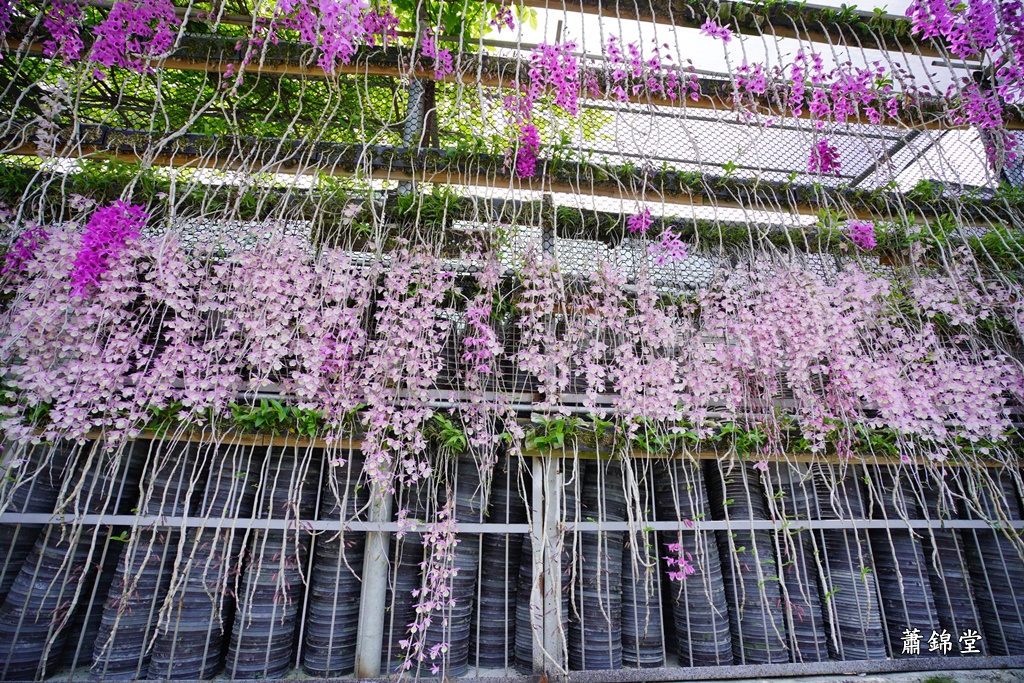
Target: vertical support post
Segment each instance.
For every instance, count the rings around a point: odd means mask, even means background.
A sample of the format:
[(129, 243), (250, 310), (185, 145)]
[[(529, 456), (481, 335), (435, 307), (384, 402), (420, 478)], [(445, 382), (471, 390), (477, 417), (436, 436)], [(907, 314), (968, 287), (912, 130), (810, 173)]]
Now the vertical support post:
[(564, 643), (561, 587), (562, 571), (561, 564), (563, 543), (561, 528), (562, 494), (564, 483), (561, 461), (552, 456), (534, 458), (534, 496), (540, 491), (539, 515), (534, 519), (534, 590), (531, 596), (531, 612), (536, 617), (534, 625), (535, 630), (534, 673), (546, 673), (550, 679), (564, 671)]
[[(532, 466), (534, 487), (533, 492), (533, 516), (532, 539), (534, 576), (531, 597), (531, 623), (534, 633), (533, 667), (536, 674), (546, 674), (549, 678), (558, 677), (565, 671), (564, 641), (561, 593), (562, 521), (562, 500), (564, 484), (562, 462), (551, 454), (534, 458)], [(545, 195), (542, 216), (542, 247), (546, 254), (555, 256), (555, 229), (553, 223), (553, 203), (551, 195)]]
[[(384, 623), (389, 566), (388, 555), (390, 533), (381, 531), (368, 531), (366, 540), (361, 595), (361, 607), (359, 611), (354, 678), (381, 678)], [(379, 483), (373, 483), (371, 497), (372, 502), (367, 521), (385, 523), (390, 521), (393, 500), (391, 492)]]
[(424, 121), (423, 110), (425, 95), (424, 82), (418, 78), (411, 78), (408, 88), (408, 96), (407, 111), (403, 131), (403, 142), (405, 146), (411, 149), (418, 147), (423, 133), (423, 125)]

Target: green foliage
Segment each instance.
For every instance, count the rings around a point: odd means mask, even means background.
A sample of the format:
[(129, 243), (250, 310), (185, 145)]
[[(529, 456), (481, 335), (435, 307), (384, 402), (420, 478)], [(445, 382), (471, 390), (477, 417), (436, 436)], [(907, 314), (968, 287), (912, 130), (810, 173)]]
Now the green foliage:
[(941, 189), (932, 181), (925, 179), (921, 179), (907, 194), (907, 198), (912, 201), (919, 202), (930, 202), (936, 200), (941, 194)]
[(396, 196), (394, 217), (402, 223), (420, 225), (426, 228), (442, 228), (448, 226), (455, 219), (458, 202), (460, 197), (457, 191), (448, 186), (440, 185), (434, 185), (430, 192), (424, 193), (412, 192)]
[(1004, 270), (1019, 270), (1024, 260), (1024, 230), (1017, 228), (1009, 228), (1004, 225), (994, 225), (981, 238), (971, 236), (967, 242), (982, 263), (993, 262), (998, 267)]
[(464, 453), (468, 447), (468, 440), (466, 434), (450, 419), (441, 413), (435, 413), (431, 421), (428, 425), (428, 436), (442, 449), (454, 454)]
[(176, 402), (168, 406), (164, 407), (149, 406), (149, 411), (151, 416), (146, 428), (155, 432), (158, 437), (163, 438), (171, 428), (179, 424), (184, 406), (181, 402)]
[(722, 426), (718, 429), (716, 440), (727, 444), (742, 456), (755, 453), (767, 442), (767, 435), (756, 426), (746, 428), (736, 423), (730, 423)]
[(231, 405), (231, 414), (234, 425), (241, 431), (253, 433), (262, 433), (279, 434), (290, 433), (313, 439), (323, 431), (323, 415), (318, 411), (287, 406), (275, 399), (261, 399), (258, 405), (236, 404)]
[(910, 243), (907, 226), (905, 224), (897, 222), (875, 223), (876, 252), (880, 253), (897, 254), (905, 252)]
[(531, 420), (538, 425), (527, 434), (526, 441), (529, 447), (544, 452), (560, 451), (566, 447), (567, 442), (571, 445), (584, 421), (574, 416), (560, 416), (552, 417), (540, 415), (535, 415)]
[(957, 231), (959, 223), (956, 216), (950, 212), (936, 217), (926, 225), (918, 232), (907, 237), (909, 241), (922, 243), (927, 251), (931, 256), (935, 256), (939, 250), (944, 249), (948, 244), (951, 236)]

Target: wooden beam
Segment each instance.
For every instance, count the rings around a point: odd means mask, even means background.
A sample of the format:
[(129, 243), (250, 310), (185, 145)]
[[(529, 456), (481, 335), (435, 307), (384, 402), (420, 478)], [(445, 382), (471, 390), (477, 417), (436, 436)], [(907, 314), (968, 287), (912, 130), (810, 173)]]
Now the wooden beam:
[[(229, 431), (214, 432), (209, 430), (189, 429), (177, 436), (161, 435), (151, 430), (144, 431), (131, 440), (171, 440), (195, 443), (214, 443), (226, 445), (255, 446), (291, 446), (349, 450), (361, 450), (365, 442), (361, 439), (339, 439), (329, 442), (323, 439), (296, 435), (251, 434)], [(805, 463), (851, 465), (878, 465), (945, 466), (949, 467), (978, 466), (989, 468), (1007, 467), (1005, 463), (989, 459), (978, 459), (968, 462), (951, 459), (940, 463), (926, 458), (912, 458), (909, 463), (899, 457), (876, 455), (856, 454), (850, 457), (842, 457), (837, 455), (805, 452), (795, 452), (782, 455), (772, 455), (765, 458), (768, 462), (783, 463)], [(588, 448), (574, 450), (571, 446), (564, 450), (551, 452), (534, 449), (523, 449), (523, 457), (554, 460), (577, 458), (587, 460), (622, 459), (622, 454), (612, 455)], [(635, 448), (628, 451), (628, 457), (635, 459), (681, 459), (716, 460), (726, 455), (728, 451), (710, 450), (690, 451), (683, 453), (654, 453)], [(100, 431), (93, 431), (86, 434), (88, 440), (102, 440), (106, 435)]]
[[(596, 196), (628, 202), (649, 201), (654, 194), (648, 189), (633, 190), (623, 185), (588, 185), (584, 183), (575, 184), (541, 176), (532, 178), (517, 178), (481, 172), (470, 173), (450, 170), (436, 171), (375, 168), (361, 177), (399, 182), (415, 182), (497, 188), (507, 188), (513, 191), (521, 191)], [(786, 213), (808, 216), (817, 216), (821, 208), (802, 202), (788, 202), (776, 206), (723, 199), (696, 192), (685, 194), (664, 194), (657, 197), (659, 202), (679, 206)], [(260, 173), (295, 173), (294, 169), (245, 163), (239, 160), (187, 155), (180, 152), (162, 152), (146, 158), (155, 166), (223, 171), (245, 171), (258, 167)], [(141, 153), (104, 149), (94, 145), (83, 144), (73, 147), (80, 152), (73, 155), (57, 155), (63, 158), (122, 161), (132, 163), (140, 161), (145, 156)], [(311, 165), (302, 172), (316, 172), (331, 176), (346, 177), (353, 175), (354, 171), (344, 168)], [(2, 153), (11, 155), (38, 156), (38, 150), (34, 143), (25, 143)], [(868, 220), (879, 218), (876, 212), (849, 209), (844, 212), (851, 218)]]

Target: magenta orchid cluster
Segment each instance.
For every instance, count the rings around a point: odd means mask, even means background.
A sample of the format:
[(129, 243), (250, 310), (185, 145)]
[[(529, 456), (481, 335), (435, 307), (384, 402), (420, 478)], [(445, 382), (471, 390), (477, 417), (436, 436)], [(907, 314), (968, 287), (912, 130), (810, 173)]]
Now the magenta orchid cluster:
[(442, 48), (438, 46), (432, 30), (428, 29), (423, 32), (420, 42), (420, 50), (422, 55), (433, 60), (434, 65), (433, 70), (435, 79), (440, 79), (455, 72), (454, 69), (451, 52), (448, 48)]
[(915, 33), (923, 38), (941, 39), (955, 56), (962, 58), (980, 58), (991, 61), (993, 68), (984, 88), (972, 81), (952, 86), (946, 96), (960, 102), (953, 112), (954, 123), (967, 123), (986, 131), (985, 140), (986, 153), (992, 170), (998, 172), (1006, 162), (1016, 159), (1016, 140), (1003, 129), (1003, 102), (1016, 102), (1024, 93), (1024, 7), (1019, 0), (972, 0), (955, 4), (947, 0), (914, 0), (907, 11)]
[(650, 210), (646, 208), (644, 210), (636, 214), (629, 216), (626, 221), (626, 227), (631, 234), (638, 235), (644, 235), (653, 223), (653, 218)]
[[(106, 68), (116, 67), (127, 68), (140, 72), (146, 70), (146, 63), (168, 53), (174, 44), (181, 24), (171, 0), (153, 0), (145, 2), (129, 2), (122, 0), (116, 2), (102, 22), (94, 29), (95, 39), (90, 56), (91, 60)], [(76, 21), (81, 15), (81, 9), (71, 13), (62, 8), (56, 23), (60, 26), (61, 33), (53, 38), (61, 41), (61, 45), (73, 49), (79, 42), (70, 37), (71, 31), (67, 22), (73, 17)], [(69, 59), (75, 59), (73, 52), (65, 52), (64, 56)], [(104, 73), (97, 68), (95, 76), (102, 77)], [(57, 10), (56, 5), (51, 11)]]
[[(827, 70), (823, 57), (817, 53), (806, 53), (800, 50), (787, 70), (779, 66), (768, 71), (763, 64), (745, 62), (735, 70), (733, 77), (733, 106), (749, 120), (763, 98), (776, 102), (795, 116), (809, 114), (819, 131), (831, 123), (843, 123), (863, 117), (873, 124), (881, 123), (886, 116), (897, 116), (901, 103), (893, 89), (886, 68), (877, 62), (867, 68), (856, 67), (848, 62)], [(823, 138), (815, 143), (809, 157), (809, 172), (829, 174), (837, 172), (841, 164), (837, 150)]]
[(97, 210), (92, 214), (81, 240), (81, 246), (75, 259), (71, 273), (72, 290), (76, 295), (84, 296), (99, 285), (100, 276), (110, 268), (110, 263), (117, 258), (129, 240), (137, 238), (149, 217), (141, 206), (129, 205), (119, 200), (109, 206)]
[(39, 226), (33, 226), (25, 230), (15, 241), (11, 248), (4, 257), (4, 264), (0, 271), (0, 276), (14, 277), (22, 271), (27, 263), (34, 259), (36, 251), (48, 239), (48, 232)]
[(847, 235), (854, 244), (861, 249), (867, 251), (873, 250), (876, 246), (875, 230), (875, 226), (872, 221), (860, 220), (849, 221), (847, 228)]
[(812, 146), (807, 170), (811, 173), (829, 175), (838, 175), (841, 171), (841, 162), (838, 148), (834, 145), (826, 138), (821, 138)]
[(540, 145), (540, 138), (536, 126), (531, 123), (521, 124), (517, 148), (509, 151), (509, 155), (514, 155), (516, 175), (521, 178), (527, 178), (535, 176)]
[(745, 62), (735, 70), (733, 78), (733, 100), (735, 108), (745, 112), (757, 107), (759, 98), (766, 97), (778, 102), (796, 116), (802, 115), (805, 110), (812, 115), (819, 130), (829, 122), (843, 123), (861, 116), (876, 124), (881, 122), (885, 116), (895, 116), (899, 111), (900, 101), (893, 89), (886, 68), (878, 61), (868, 68), (856, 67), (847, 62), (827, 70), (822, 55), (800, 50), (788, 69), (776, 67), (768, 71), (763, 64)]
[[(537, 172), (536, 156), (540, 141), (534, 121), (535, 107), (542, 98), (549, 97), (552, 104), (571, 116), (579, 115), (580, 101), (585, 97), (596, 98), (600, 97), (599, 71), (575, 54), (578, 46), (573, 40), (555, 45), (543, 43), (531, 50), (527, 84), (514, 84), (516, 92), (502, 98), (505, 116), (510, 127), (519, 132), (519, 138), (506, 155), (509, 160), (516, 159), (515, 172), (520, 177), (530, 177)], [(609, 96), (619, 101), (645, 96), (673, 101), (682, 97), (685, 89), (693, 100), (699, 99), (699, 82), (692, 73), (683, 74), (679, 67), (667, 64), (672, 59), (661, 51), (669, 49), (667, 45), (656, 46), (650, 57), (645, 57), (639, 43), (631, 43), (622, 48), (620, 39), (611, 35), (606, 46), (608, 61), (606, 77)]]
[(84, 6), (79, 0), (52, 0), (43, 17), (43, 27), (50, 37), (43, 42), (43, 54), (50, 57), (61, 55), (68, 62), (80, 59), (85, 46), (80, 34), (80, 28)]
[(654, 262), (658, 265), (672, 264), (686, 259), (688, 255), (688, 250), (687, 246), (673, 230), (667, 228), (661, 235), (657, 241), (649, 245), (648, 252), (653, 258)]
[[(684, 83), (694, 101), (699, 98), (699, 81), (691, 74), (687, 74), (685, 78), (681, 78), (680, 70), (671, 66), (671, 57), (667, 53), (669, 48), (668, 44), (656, 45), (651, 57), (645, 59), (639, 43), (630, 43), (625, 46), (625, 52), (620, 46), (618, 37), (610, 36), (605, 50), (610, 71), (609, 77), (610, 93), (613, 98), (621, 102), (645, 93), (650, 96), (663, 98), (673, 101), (681, 96), (681, 88)], [(662, 50), (666, 50), (666, 54), (662, 56)]]
[(10, 30), (13, 20), (14, 0), (0, 0), (0, 38), (3, 38)]
[(389, 11), (373, 8), (364, 0), (278, 0), (270, 20), (259, 25), (248, 45), (242, 64), (242, 70), (255, 58), (265, 43), (277, 43), (281, 29), (297, 32), (301, 40), (319, 49), (318, 65), (329, 73), (334, 73), (339, 65), (351, 63), (359, 44), (374, 46), (379, 41), (388, 42), (397, 36), (398, 19)]
[(1015, 101), (1024, 91), (1024, 8), (1018, 0), (971, 0), (967, 2), (954, 3), (947, 0), (914, 0), (906, 12), (911, 19), (914, 32), (923, 38), (937, 38), (942, 40), (953, 54), (961, 58), (971, 58), (991, 53), (990, 57), (995, 67), (992, 89), (1002, 100)]
[(506, 28), (510, 30), (515, 30), (515, 21), (511, 7), (500, 6), (496, 11), (495, 15), (490, 22), (490, 26), (500, 31)]
[(700, 30), (703, 35), (722, 40), (723, 43), (729, 43), (732, 38), (732, 31), (727, 27), (722, 26), (714, 19), (708, 17), (702, 25)]

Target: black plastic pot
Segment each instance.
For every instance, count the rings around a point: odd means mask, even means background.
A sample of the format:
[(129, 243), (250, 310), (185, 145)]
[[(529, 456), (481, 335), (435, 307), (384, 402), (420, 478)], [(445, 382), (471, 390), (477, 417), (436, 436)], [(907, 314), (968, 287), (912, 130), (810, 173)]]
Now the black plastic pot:
[[(418, 658), (412, 670), (419, 676), (439, 675), (449, 677), (462, 676), (468, 671), (472, 620), (476, 599), (481, 548), (480, 534), (460, 532), (450, 565), (456, 572), (449, 587), (453, 604), (443, 606), (431, 613), (431, 625), (424, 631), (422, 639), (425, 658)], [(490, 497), (489, 480), (485, 483), (481, 470), (488, 455), (471, 451), (455, 458), (448, 482), (453, 484), (456, 522), (481, 523), (486, 519), (487, 503)], [(431, 554), (433, 549), (427, 548), (426, 553)]]
[[(594, 670), (617, 669), (622, 667), (621, 609), (624, 532), (585, 532), (578, 534), (570, 559), (575, 563), (578, 578), (571, 603), (568, 648), (569, 667), (573, 670)], [(624, 521), (626, 512), (621, 465), (620, 461), (587, 461), (583, 469), (584, 476), (580, 499), (583, 518), (607, 521)]]
[[(983, 640), (979, 648), (986, 654), (1000, 656), (1024, 654), (1024, 563), (1020, 561), (1019, 541), (1008, 538), (1004, 529), (966, 531), (963, 536), (976, 603), (983, 627)], [(1005, 518), (1014, 522), (1022, 519), (1021, 500), (1009, 472), (990, 471), (987, 476), (992, 478), (976, 487), (974, 493), (984, 516), (989, 519)], [(979, 516), (976, 512), (968, 511), (973, 519)]]
[[(77, 526), (66, 536), (59, 527), (49, 526), (39, 535), (0, 608), (0, 680), (26, 680), (44, 677), (59, 661), (77, 610), (81, 605), (79, 589), (89, 584), (89, 568), (93, 566), (106, 542), (108, 528)], [(134, 463), (129, 449), (105, 452), (95, 443), (85, 443), (68, 454), (67, 472), (73, 473), (66, 483), (68, 513), (113, 514), (126, 512), (134, 503), (133, 493), (138, 479), (138, 468)]]
[[(945, 529), (930, 529), (923, 535), (922, 542), (938, 621), (941, 627), (952, 634), (961, 634), (967, 630), (983, 633), (982, 618), (974, 601), (975, 588), (971, 577), (963, 532)], [(924, 488), (924, 509), (930, 519), (961, 519), (963, 515), (958, 499), (950, 493), (959, 489), (952, 477), (941, 476), (927, 481)]]
[[(282, 678), (292, 666), (300, 605), (303, 593), (303, 572), (311, 535), (292, 526), (289, 530), (258, 530), (251, 533), (242, 577), (237, 594), (237, 608), (225, 665), (225, 673), (232, 679)], [(304, 448), (270, 448), (261, 468), (254, 510), (257, 518), (293, 520), (312, 517), (316, 502), (314, 485), (316, 474), (311, 464), (320, 465), (317, 458), (307, 458)]]
[[(891, 529), (887, 530), (870, 530), (869, 536), (877, 577), (885, 625), (891, 655), (895, 657), (935, 656), (924, 647), (919, 654), (904, 653), (902, 636), (906, 629), (918, 628), (923, 633), (929, 635), (938, 628), (937, 614), (921, 540), (908, 529)], [(913, 480), (915, 472), (908, 469), (893, 470), (883, 466), (865, 466), (866, 499), (871, 518), (892, 520), (923, 518), (920, 502), (912, 493), (908, 482)]]
[[(470, 661), (483, 669), (506, 670), (515, 665), (516, 613), (523, 534), (483, 534), (480, 564), (479, 605), (473, 612), (470, 643)], [(525, 502), (520, 494), (520, 459), (510, 459), (501, 454), (494, 468), (487, 520), (492, 523), (524, 524), (527, 519)]]
[(366, 533), (344, 531), (344, 522), (357, 518), (368, 497), (368, 487), (357, 488), (362, 468), (362, 457), (354, 457), (343, 471), (331, 473), (337, 478), (332, 487), (328, 481), (322, 491), (320, 519), (337, 522), (337, 527), (322, 533), (317, 539), (306, 616), (303, 655), (303, 670), (310, 675), (326, 679), (353, 673), (354, 666)]
[[(91, 675), (98, 680), (138, 679), (147, 677), (151, 651), (149, 645), (156, 631), (159, 613), (163, 607), (172, 578), (181, 534), (180, 529), (163, 528), (136, 530), (123, 546), (117, 568), (104, 608), (99, 631), (95, 644)], [(140, 513), (162, 516), (180, 516), (189, 512), (186, 502), (197, 468), (193, 450), (188, 443), (138, 441), (133, 448), (133, 457), (145, 459), (145, 471), (139, 505)]]
[[(25, 452), (19, 455), (24, 462), (18, 467), (8, 471), (7, 476), (0, 485), (0, 509), (15, 513), (52, 513), (63, 481), (63, 472), (76, 451), (71, 444), (62, 443), (25, 446)], [(39, 524), (0, 524), (0, 604), (4, 600), (44, 526)], [(14, 448), (16, 444), (8, 443), (7, 448)]]
[[(656, 481), (658, 519), (679, 522), (680, 531), (661, 533), (660, 553), (668, 553), (667, 544), (679, 544), (682, 549), (681, 555), (694, 567), (694, 573), (679, 581), (667, 580), (664, 585), (672, 610), (672, 629), (675, 635), (675, 650), (681, 666), (711, 666), (730, 665), (734, 663), (730, 619), (717, 544), (714, 532), (689, 530), (687, 522), (710, 518), (710, 507), (703, 472), (698, 464), (687, 460), (670, 460), (662, 466), (662, 474)], [(662, 562), (666, 572), (679, 570)]]
[(147, 677), (149, 661), (149, 641), (156, 627), (158, 615), (171, 580), (180, 532), (176, 530), (136, 530), (129, 541), (125, 542), (104, 608), (99, 632), (95, 642), (91, 674), (95, 680), (133, 680)]
[(87, 580), (83, 587), (82, 597), (69, 628), (69, 638), (63, 652), (60, 664), (62, 668), (74, 669), (91, 663), (97, 639), (100, 631), (105, 603), (115, 576), (120, 556), (120, 543), (108, 541), (105, 549), (99, 549), (94, 555), (95, 564), (90, 567)]
[[(722, 572), (730, 613), (734, 658), (738, 664), (767, 664), (789, 662), (785, 619), (778, 609), (781, 599), (773, 536), (769, 531), (738, 531), (717, 533), (719, 552), (723, 565)], [(753, 469), (752, 463), (710, 461), (707, 471), (709, 498), (714, 519), (734, 522), (736, 529), (742, 529), (744, 521), (766, 518), (766, 507), (763, 490), (758, 471)]]
[(405, 663), (412, 656), (408, 647), (403, 647), (401, 643), (409, 639), (408, 625), (415, 619), (415, 601), (411, 594), (421, 586), (420, 564), (424, 561), (423, 537), (421, 533), (406, 533), (400, 538), (392, 535), (390, 554), (391, 568), (391, 578), (386, 595), (384, 638), (382, 646), (382, 661), (386, 663), (389, 673), (396, 674), (403, 670)]
[[(795, 663), (820, 662), (828, 659), (827, 633), (821, 607), (819, 573), (814, 557), (820, 557), (819, 540), (809, 531), (794, 531), (786, 529), (774, 534), (781, 575), (780, 587), (783, 612), (786, 616), (791, 660)], [(816, 491), (806, 465), (792, 463), (771, 463), (762, 477), (766, 490), (769, 515), (775, 519), (806, 520), (818, 510)]]
[[(843, 660), (886, 659), (887, 653), (876, 575), (866, 534), (853, 528), (821, 531), (821, 541), (824, 582), (821, 588), (821, 604), (829, 635), (828, 645), (830, 659)], [(813, 466), (811, 472), (815, 482), (818, 513), (821, 519), (863, 519), (866, 507), (858, 481), (862, 474), (856, 467), (841, 468), (828, 466)]]
[[(233, 595), (240, 570), (240, 556), (245, 540), (245, 530), (211, 524), (204, 528), (191, 528), (186, 531), (179, 567), (170, 594), (170, 610), (159, 624), (153, 644), (149, 672), (150, 678), (195, 680), (212, 678), (221, 666), (233, 609)], [(209, 451), (196, 453), (196, 457), (210, 461), (201, 496), (197, 496), (196, 516), (204, 518), (251, 518), (260, 470), (266, 452), (263, 448), (202, 445)]]

